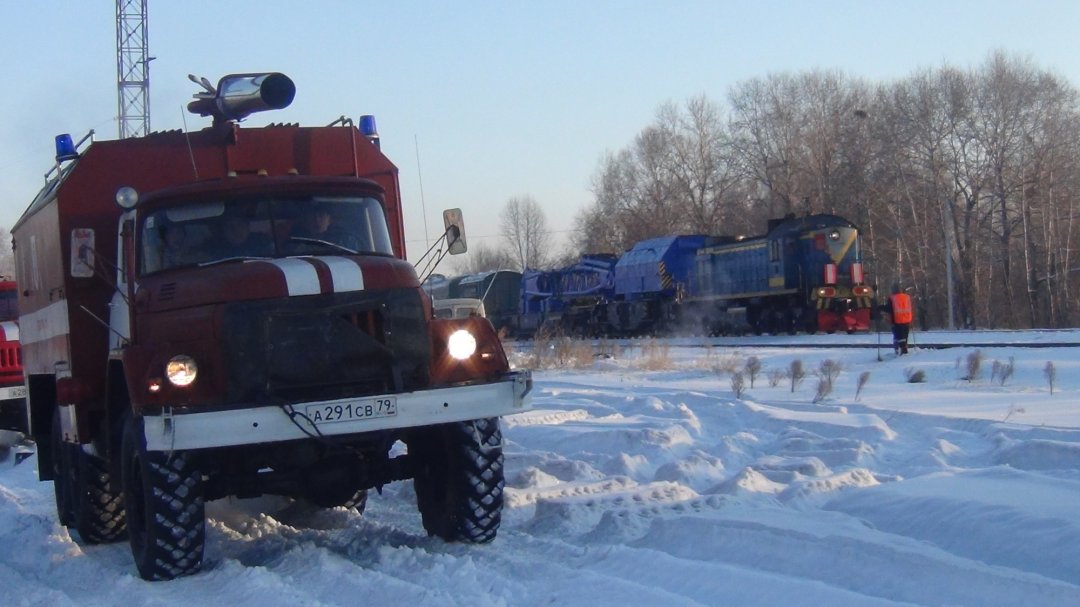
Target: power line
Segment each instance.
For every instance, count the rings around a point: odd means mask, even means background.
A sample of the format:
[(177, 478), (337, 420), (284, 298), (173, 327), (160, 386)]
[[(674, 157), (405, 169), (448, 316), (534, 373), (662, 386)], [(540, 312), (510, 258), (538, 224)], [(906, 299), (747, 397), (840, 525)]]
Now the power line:
[[(467, 234), (467, 238), (470, 240), (475, 240), (495, 238), (503, 238), (503, 235), (499, 234), (477, 235)], [(584, 228), (569, 228), (571, 229), (559, 230), (547, 230), (542, 233), (549, 234), (559, 234), (571, 232), (579, 232), (584, 230)], [(412, 243), (423, 242), (420, 239), (407, 239), (405, 244)]]

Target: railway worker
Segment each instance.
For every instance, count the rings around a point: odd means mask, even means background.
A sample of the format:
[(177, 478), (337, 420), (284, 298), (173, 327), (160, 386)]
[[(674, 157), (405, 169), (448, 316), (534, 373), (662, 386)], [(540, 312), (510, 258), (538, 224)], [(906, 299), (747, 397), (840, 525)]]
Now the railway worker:
[(908, 354), (908, 338), (913, 317), (913, 305), (911, 297), (901, 289), (899, 284), (894, 284), (892, 288), (892, 294), (881, 307), (884, 312), (888, 313), (892, 324), (893, 344), (895, 352), (899, 355)]

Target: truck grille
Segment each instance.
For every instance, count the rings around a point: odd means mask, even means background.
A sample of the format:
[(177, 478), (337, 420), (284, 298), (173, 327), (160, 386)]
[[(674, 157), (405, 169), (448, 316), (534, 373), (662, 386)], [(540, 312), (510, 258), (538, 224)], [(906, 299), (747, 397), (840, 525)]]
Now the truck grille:
[(227, 398), (230, 403), (261, 402), (299, 402), (413, 390), (427, 386), (430, 354), (429, 337), (419, 294), (415, 289), (364, 291), (264, 302), (246, 302), (227, 306), (225, 316), (225, 352), (229, 373)]
[(21, 371), (21, 365), (19, 345), (11, 343), (0, 345), (0, 373), (4, 372)]

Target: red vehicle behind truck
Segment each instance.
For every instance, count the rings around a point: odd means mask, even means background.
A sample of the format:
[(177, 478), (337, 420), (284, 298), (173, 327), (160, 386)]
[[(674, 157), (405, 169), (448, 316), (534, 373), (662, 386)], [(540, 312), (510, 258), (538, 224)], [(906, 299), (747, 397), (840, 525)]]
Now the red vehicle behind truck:
[(26, 390), (24, 383), (20, 352), (16, 282), (0, 278), (0, 430), (26, 432), (25, 402)]
[[(363, 512), (369, 489), (412, 478), (424, 529), (448, 541), (487, 542), (494, 538), (501, 520), (504, 478), (500, 416), (526, 409), (532, 380), (527, 371), (512, 371), (490, 322), (481, 318), (437, 320), (406, 254), (397, 169), (381, 152), (373, 118), (362, 116), (357, 129), (348, 118), (323, 127), (288, 125), (241, 128), (238, 122), (254, 111), (287, 107), (296, 91), (290, 78), (273, 73), (229, 75), (195, 96), (188, 109), (213, 119), (213, 125), (196, 132), (161, 132), (125, 140), (72, 143), (70, 136), (57, 137), (57, 161), (46, 185), (13, 228), (30, 432), (39, 446), (39, 479), (54, 481), (58, 518), (88, 544), (129, 538), (137, 570), (145, 580), (172, 579), (202, 568), (206, 501), (228, 496), (286, 495), (327, 507), (347, 506)], [(447, 212), (446, 246), (451, 253), (465, 249), (460, 214)]]

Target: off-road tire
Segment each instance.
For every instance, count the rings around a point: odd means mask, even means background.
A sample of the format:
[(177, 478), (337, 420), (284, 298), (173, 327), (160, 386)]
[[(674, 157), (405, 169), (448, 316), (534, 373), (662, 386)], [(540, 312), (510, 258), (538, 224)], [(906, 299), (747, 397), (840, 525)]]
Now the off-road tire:
[(417, 456), (414, 483), (418, 506), (424, 527), (429, 534), (450, 542), (485, 543), (493, 540), (501, 523), (501, 513), (504, 501), (504, 462), (501, 432), (497, 417), (442, 425), (416, 436), (409, 444), (409, 450)]
[(204, 486), (201, 472), (196, 469), (189, 455), (181, 450), (171, 453), (147, 451), (142, 418), (131, 417), (125, 424), (122, 451), (122, 467), (131, 549), (140, 576), (149, 581), (170, 580), (199, 571), (202, 565), (205, 536), (205, 517)]
[(115, 542), (123, 538), (126, 531), (126, 517), (123, 492), (110, 472), (106, 462), (84, 452), (78, 446), (62, 441), (60, 432), (59, 409), (53, 419), (52, 449), (54, 472), (54, 491), (59, 521), (64, 525), (76, 531), (85, 544), (95, 544)]
[(96, 457), (86, 454), (79, 450), (79, 475), (78, 494), (79, 498), (76, 511), (76, 528), (84, 541), (91, 544), (116, 542), (125, 538), (127, 529), (124, 502), (124, 495), (118, 479), (114, 479), (106, 462)]

